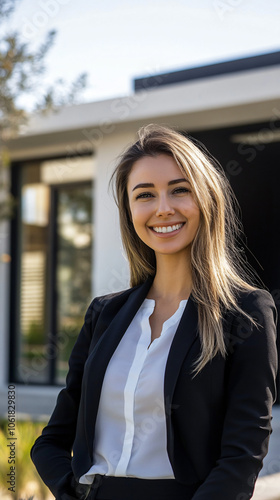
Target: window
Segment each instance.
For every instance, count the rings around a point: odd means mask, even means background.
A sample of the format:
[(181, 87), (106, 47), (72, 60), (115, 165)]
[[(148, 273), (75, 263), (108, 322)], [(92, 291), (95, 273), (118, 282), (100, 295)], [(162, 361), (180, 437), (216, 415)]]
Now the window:
[(12, 272), (11, 351), (11, 377), (14, 382), (45, 384), (64, 384), (68, 366), (68, 358), (83, 322), (84, 313), (91, 299), (92, 241), (93, 237), (92, 196), (93, 158), (78, 158), (75, 171), (66, 169), (65, 160), (27, 163), (13, 168), (14, 183), (18, 194), (18, 211), (13, 231), (12, 250), (13, 268)]

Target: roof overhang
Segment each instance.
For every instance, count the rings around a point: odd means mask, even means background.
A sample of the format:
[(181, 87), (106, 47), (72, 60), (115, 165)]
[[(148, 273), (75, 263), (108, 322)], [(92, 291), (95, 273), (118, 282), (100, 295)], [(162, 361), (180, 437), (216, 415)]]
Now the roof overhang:
[(163, 123), (191, 131), (272, 120), (280, 117), (280, 66), (275, 66), (238, 72), (190, 81), (152, 89), (144, 89), (129, 96), (66, 107), (45, 116), (31, 116), (28, 126), (21, 131), (21, 135), (10, 143), (11, 156), (13, 160), (52, 154), (61, 154), (67, 150), (82, 150), (86, 153), (97, 150), (103, 137), (115, 132), (138, 127), (151, 122)]

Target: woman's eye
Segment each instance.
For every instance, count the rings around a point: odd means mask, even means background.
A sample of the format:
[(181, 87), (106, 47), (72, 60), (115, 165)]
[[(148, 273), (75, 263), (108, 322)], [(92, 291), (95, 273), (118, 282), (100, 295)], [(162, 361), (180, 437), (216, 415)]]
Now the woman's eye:
[(136, 199), (138, 199), (149, 198), (153, 196), (151, 193), (147, 192), (142, 192), (144, 193), (139, 193), (141, 194), (137, 195)]
[(181, 187), (174, 189), (173, 194), (175, 194), (186, 193), (191, 192), (190, 189), (184, 187)]

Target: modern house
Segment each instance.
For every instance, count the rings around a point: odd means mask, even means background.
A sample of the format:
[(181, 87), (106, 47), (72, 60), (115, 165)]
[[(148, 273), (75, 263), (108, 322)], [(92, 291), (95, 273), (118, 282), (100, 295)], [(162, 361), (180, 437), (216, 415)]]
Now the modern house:
[(122, 247), (118, 226), (118, 214), (108, 184), (117, 156), (134, 138), (139, 127), (152, 122), (174, 126), (202, 141), (223, 166), (240, 203), (246, 238), (242, 244), (248, 259), (280, 307), (280, 261), (279, 257), (280, 197), (279, 193), (280, 177), (280, 52), (267, 54), (159, 75), (150, 75), (135, 80), (135, 90), (130, 96), (67, 107), (45, 117), (33, 117), (29, 124), (9, 146), (12, 163), (11, 176), (11, 190), (17, 201), (15, 219), (0, 224), (0, 411), (3, 415), (7, 410), (7, 388), (9, 383), (16, 385), (17, 412), (37, 419), (50, 414), (57, 394), (65, 380), (68, 356), (82, 324), (85, 311), (93, 296), (123, 289), (129, 285), (128, 268)]

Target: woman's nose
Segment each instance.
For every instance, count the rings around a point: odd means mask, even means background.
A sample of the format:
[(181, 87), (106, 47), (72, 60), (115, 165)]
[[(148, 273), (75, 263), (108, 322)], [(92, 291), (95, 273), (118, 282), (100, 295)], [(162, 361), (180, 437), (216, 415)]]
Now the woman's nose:
[(158, 216), (164, 216), (173, 215), (175, 212), (174, 208), (171, 205), (168, 200), (166, 196), (161, 196), (160, 198), (159, 196), (158, 204), (156, 212), (157, 217)]

